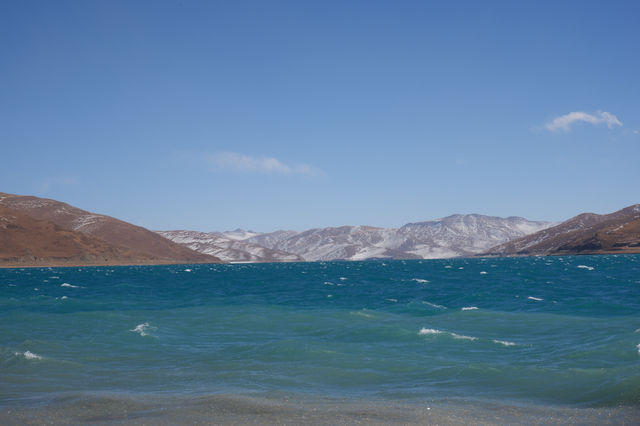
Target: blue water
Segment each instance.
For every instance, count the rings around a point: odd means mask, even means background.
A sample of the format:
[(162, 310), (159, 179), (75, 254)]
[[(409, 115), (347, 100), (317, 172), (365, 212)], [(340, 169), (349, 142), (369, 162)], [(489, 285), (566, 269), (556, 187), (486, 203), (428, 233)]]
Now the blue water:
[(640, 256), (636, 255), (602, 256), (262, 264), (8, 269), (0, 270), (0, 405), (49, 400), (67, 394), (145, 395), (195, 397), (216, 395), (289, 394), (400, 401), (418, 401), (453, 398), (573, 407), (640, 407)]

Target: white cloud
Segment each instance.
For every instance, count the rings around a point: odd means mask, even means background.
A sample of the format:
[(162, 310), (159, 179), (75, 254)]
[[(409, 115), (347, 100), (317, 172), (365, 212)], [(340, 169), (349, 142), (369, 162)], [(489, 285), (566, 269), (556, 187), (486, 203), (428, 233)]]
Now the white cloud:
[(315, 176), (321, 174), (321, 170), (311, 165), (305, 164), (288, 165), (275, 158), (262, 156), (258, 157), (254, 157), (242, 154), (231, 152), (220, 153), (209, 155), (208, 160), (209, 164), (216, 169), (227, 170), (243, 173), (278, 174), (287, 175), (298, 175)]
[(557, 130), (569, 131), (573, 124), (580, 121), (589, 123), (595, 125), (605, 123), (609, 129), (615, 126), (623, 126), (622, 122), (614, 115), (605, 111), (598, 111), (595, 115), (586, 113), (581, 111), (576, 112), (573, 112), (557, 117), (545, 125), (546, 129), (550, 131), (559, 131)]

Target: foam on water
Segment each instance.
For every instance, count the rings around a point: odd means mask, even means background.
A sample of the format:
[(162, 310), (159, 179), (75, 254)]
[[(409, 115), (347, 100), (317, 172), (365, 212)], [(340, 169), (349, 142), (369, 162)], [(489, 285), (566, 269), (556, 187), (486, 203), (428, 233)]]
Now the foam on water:
[(26, 359), (31, 360), (41, 360), (44, 358), (43, 357), (32, 352), (27, 350), (28, 351), (22, 352), (24, 353), (16, 352), (15, 351), (15, 355), (18, 356), (22, 356)]
[(424, 279), (416, 278), (412, 278), (412, 281), (414, 281), (418, 283), (428, 283), (431, 281)]
[(477, 340), (478, 338), (470, 336), (455, 334), (457, 333), (449, 333), (453, 338), (465, 340)]
[(421, 328), (418, 334), (421, 335), (443, 334), (443, 331), (435, 329), (433, 329)]
[(535, 301), (542, 301), (545, 299), (541, 298), (540, 298), (532, 296), (528, 296), (527, 299)]
[(594, 270), (594, 267), (589, 266), (585, 265), (578, 265), (577, 268), (584, 269), (591, 271)]
[(471, 306), (469, 307), (462, 307), (461, 310), (464, 311), (472, 310), (476, 310), (479, 308), (475, 306)]
[(140, 334), (140, 336), (148, 336), (150, 330), (152, 331), (156, 329), (156, 327), (153, 327), (147, 322), (139, 324), (133, 329), (129, 330), (129, 331)]
[(509, 341), (507, 341), (494, 339), (493, 342), (499, 344), (506, 346), (514, 346), (517, 344)]
[(80, 288), (80, 286), (73, 285), (68, 283), (64, 283), (60, 285), (61, 287), (76, 288)]
[(446, 307), (438, 304), (432, 303), (427, 301), (423, 301), (420, 303), (439, 309), (447, 309)]
[(437, 329), (429, 329), (422, 327), (417, 335), (435, 335), (444, 334), (450, 336), (455, 339), (468, 340), (477, 340), (477, 338), (472, 336), (462, 335), (455, 333), (441, 330)]

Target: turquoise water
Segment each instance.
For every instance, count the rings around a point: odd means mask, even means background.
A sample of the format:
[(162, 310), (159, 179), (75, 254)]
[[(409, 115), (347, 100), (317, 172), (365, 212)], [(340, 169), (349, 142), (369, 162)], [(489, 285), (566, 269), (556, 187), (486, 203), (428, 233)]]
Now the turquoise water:
[(559, 407), (640, 407), (640, 255), (602, 256), (262, 264), (12, 269), (0, 270), (0, 406), (51, 403), (67, 395), (91, 395), (198, 398), (220, 395), (292, 395), (380, 401), (414, 402), (457, 399)]

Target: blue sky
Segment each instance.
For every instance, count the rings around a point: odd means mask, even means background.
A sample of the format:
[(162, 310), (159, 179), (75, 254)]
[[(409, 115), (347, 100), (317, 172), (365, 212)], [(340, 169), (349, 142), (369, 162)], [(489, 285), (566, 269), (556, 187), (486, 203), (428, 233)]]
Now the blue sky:
[(640, 201), (640, 41), (640, 2), (314, 1), (54, 1), (17, 1), (0, 3), (0, 191), (48, 197), (154, 229), (226, 230), (239, 227), (261, 231), (347, 225), (395, 226), (461, 212), (560, 221), (582, 212), (608, 213)]

